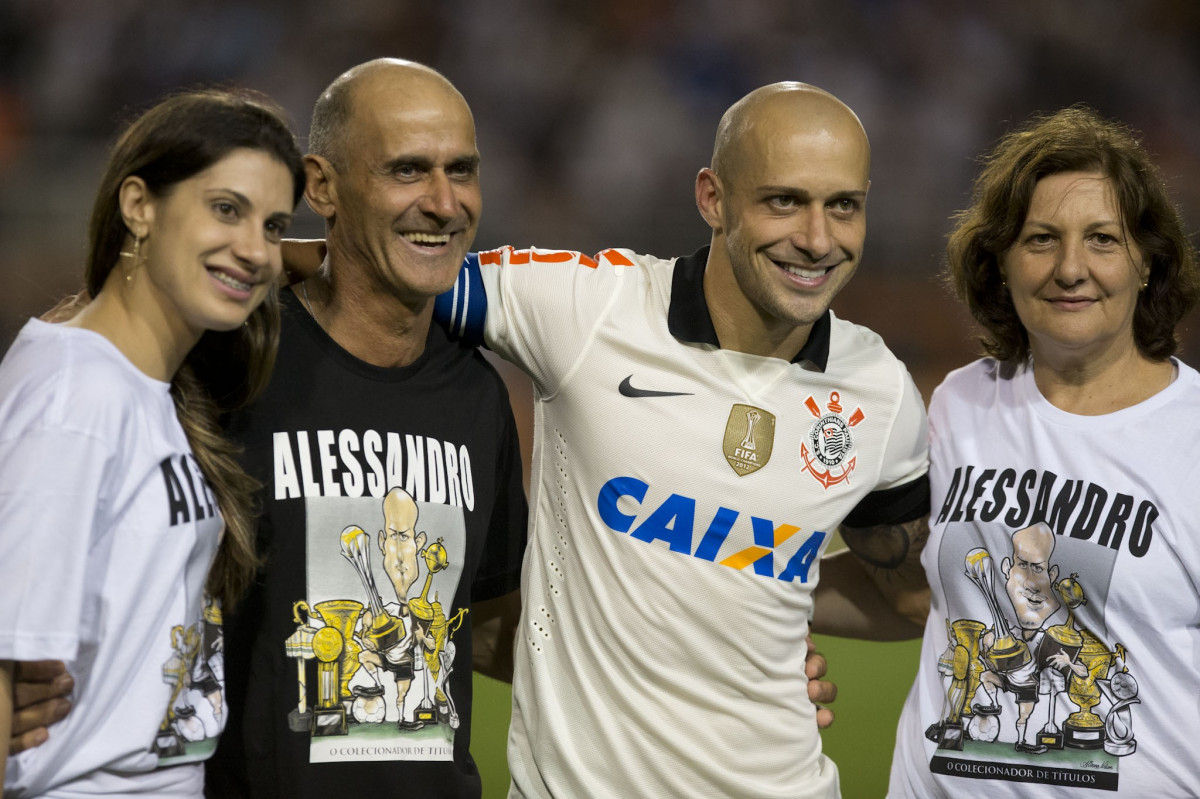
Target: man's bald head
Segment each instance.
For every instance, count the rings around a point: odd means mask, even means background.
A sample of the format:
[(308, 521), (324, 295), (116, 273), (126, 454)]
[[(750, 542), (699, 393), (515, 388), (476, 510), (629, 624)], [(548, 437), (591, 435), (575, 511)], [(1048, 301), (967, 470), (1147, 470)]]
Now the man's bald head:
[(323, 91), (314, 106), (309, 135), (309, 152), (324, 158), (340, 171), (345, 169), (345, 155), (351, 133), (356, 99), (384, 85), (409, 91), (415, 95), (442, 94), (460, 103), (469, 115), (469, 108), (459, 92), (443, 75), (429, 67), (415, 62), (391, 58), (380, 58), (355, 66), (338, 77)]
[(718, 125), (712, 159), (712, 169), (723, 182), (734, 181), (748, 167), (770, 157), (771, 144), (781, 137), (809, 136), (831, 138), (844, 141), (847, 145), (861, 147), (863, 168), (869, 173), (870, 147), (866, 132), (856, 114), (835, 96), (814, 86), (797, 82), (780, 82), (758, 88), (745, 96), (728, 109)]
[(696, 182), (696, 205), (713, 232), (704, 281), (705, 295), (721, 346), (759, 355), (791, 359), (801, 350), (813, 325), (828, 311), (829, 304), (858, 268), (865, 239), (870, 154), (867, 137), (856, 115), (843, 103), (825, 91), (801, 83), (776, 83), (753, 91), (733, 105), (722, 117), (716, 136), (712, 165), (699, 171)]

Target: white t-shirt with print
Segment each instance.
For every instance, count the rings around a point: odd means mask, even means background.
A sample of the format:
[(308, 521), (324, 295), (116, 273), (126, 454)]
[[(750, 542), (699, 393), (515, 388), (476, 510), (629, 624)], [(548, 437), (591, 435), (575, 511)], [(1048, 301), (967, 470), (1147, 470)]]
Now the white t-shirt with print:
[[(974, 794), (992, 799), (1038, 797), (1195, 797), (1200, 789), (1200, 761), (1194, 752), (1200, 729), (1200, 374), (1180, 362), (1174, 383), (1142, 403), (1104, 416), (1076, 416), (1052, 406), (1040, 393), (1027, 366), (1005, 380), (994, 361), (984, 359), (951, 373), (933, 395), (930, 408), (932, 517), (930, 542), (922, 558), (932, 586), (932, 608), (925, 632), (918, 675), (904, 707), (897, 736), (889, 796), (931, 798)], [(1018, 749), (1021, 704), (1028, 706), (1024, 748)], [(998, 627), (1010, 631), (1008, 645), (993, 643)], [(1016, 534), (1042, 522), (1053, 532)], [(1023, 638), (1028, 658), (1018, 653)]]
[[(204, 583), (223, 526), (216, 502), (191, 453), (166, 383), (151, 379), (135, 368), (107, 339), (91, 331), (30, 320), (0, 364), (0, 636), (0, 660), (62, 659), (75, 679), (74, 706), (65, 720), (51, 727), (48, 743), (9, 759), (4, 789), (6, 797), (105, 795), (199, 796), (202, 792), (202, 760), (210, 754), (224, 722), (223, 687), (190, 684), (197, 658), (218, 652), (219, 610), (205, 606)], [(220, 678), (220, 657), (211, 663)]]

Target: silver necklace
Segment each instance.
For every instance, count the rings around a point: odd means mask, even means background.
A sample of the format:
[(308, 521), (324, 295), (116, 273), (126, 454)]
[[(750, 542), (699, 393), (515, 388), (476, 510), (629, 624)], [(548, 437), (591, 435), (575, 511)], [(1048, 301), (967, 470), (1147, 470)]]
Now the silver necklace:
[(303, 298), (310, 314), (319, 327), (323, 328), (309, 297), (307, 290), (307, 279), (301, 283)]

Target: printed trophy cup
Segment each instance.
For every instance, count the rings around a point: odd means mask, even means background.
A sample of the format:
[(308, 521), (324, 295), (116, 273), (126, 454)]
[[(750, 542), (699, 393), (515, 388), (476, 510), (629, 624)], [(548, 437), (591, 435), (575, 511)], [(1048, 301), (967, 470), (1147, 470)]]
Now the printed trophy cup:
[(970, 714), (968, 703), (978, 685), (978, 675), (980, 671), (977, 661), (979, 636), (985, 626), (977, 621), (961, 619), (952, 624), (946, 619), (948, 646), (938, 660), (938, 670), (947, 680), (946, 693), (943, 700), (943, 714), (941, 719), (927, 728), (925, 734), (928, 739), (937, 743), (940, 749), (962, 750), (964, 738), (964, 716)]
[(343, 638), (340, 632), (332, 626), (324, 626), (316, 631), (312, 640), (312, 647), (318, 663), (317, 675), (318, 683), (318, 703), (314, 715), (312, 736), (343, 735), (348, 734), (345, 705), (341, 702), (339, 686), (339, 664), (343, 651)]
[(982, 593), (991, 613), (996, 637), (991, 648), (983, 656), (996, 672), (1009, 672), (1026, 665), (1031, 662), (1031, 655), (1026, 643), (1013, 637), (1012, 632), (1000, 607), (993, 584), (994, 566), (988, 550), (984, 548), (974, 548), (965, 555), (966, 576), (975, 583)]
[[(440, 538), (421, 551), (427, 568), (427, 575), (421, 595), (408, 601), (408, 608), (413, 617), (416, 637), (430, 636), (434, 641), (434, 646), (429, 649), (422, 647), (426, 668), (420, 669), (422, 698), (414, 712), (414, 722), (433, 724), (439, 721), (435, 707), (429, 695), (434, 692), (440, 666), (440, 655), (446, 639), (447, 622), (436, 594), (433, 603), (429, 602), (428, 595), (434, 575), (448, 567), (449, 563), (447, 552)], [(439, 695), (438, 700), (445, 698)]]
[(1048, 721), (1037, 734), (1036, 743), (1051, 749), (1064, 749), (1064, 735), (1055, 722), (1056, 698), (1058, 691), (1065, 687), (1066, 676), (1052, 660), (1054, 654), (1061, 653), (1067, 664), (1075, 661), (1083, 645), (1083, 637), (1076, 629), (1074, 623), (1074, 610), (1087, 602), (1082, 587), (1078, 581), (1078, 574), (1073, 573), (1070, 577), (1062, 579), (1053, 587), (1068, 610), (1068, 617), (1064, 624), (1048, 627), (1038, 651), (1039, 669), (1048, 698)]
[(756, 445), (754, 435), (754, 428), (761, 418), (761, 413), (756, 409), (752, 409), (746, 413), (746, 425), (747, 429), (740, 446), (744, 450), (752, 451), (756, 449)]
[(1080, 708), (1070, 715), (1063, 724), (1066, 747), (1077, 749), (1098, 749), (1103, 747), (1105, 742), (1105, 723), (1091, 710), (1099, 703), (1101, 695), (1096, 683), (1105, 677), (1119, 654), (1123, 657), (1124, 649), (1118, 644), (1118, 652), (1109, 651), (1103, 642), (1089, 630), (1085, 628), (1081, 631), (1083, 642), (1077, 659), (1088, 671), (1084, 678), (1073, 673), (1068, 683), (1067, 693), (1069, 700)]
[[(293, 604), (294, 621), (298, 624), (296, 631), (285, 641), (285, 649), (287, 657), (297, 660), (298, 698), (298, 705), (288, 713), (288, 727), (295, 732), (309, 732), (312, 728), (313, 716), (307, 705), (307, 683), (305, 662), (314, 658), (315, 654), (312, 644), (317, 629), (307, 624), (306, 619), (312, 615), (306, 602), (301, 600)], [(303, 621), (300, 614), (302, 608), (307, 617)]]
[(376, 651), (385, 652), (401, 641), (405, 632), (402, 619), (392, 616), (385, 610), (371, 570), (369, 554), (370, 539), (360, 527), (351, 524), (342, 531), (340, 539), (342, 554), (351, 564), (360, 578), (369, 601), (372, 615), (371, 628), (363, 633), (364, 637), (371, 642)]
[(446, 618), (436, 594), (433, 602), (429, 603), (427, 597), (433, 575), (447, 568), (449, 564), (447, 552), (440, 538), (421, 552), (427, 567), (427, 578), (420, 597), (410, 601), (409, 607), (415, 618), (425, 620), (428, 624), (428, 633), (435, 641), (433, 649), (424, 652), (436, 702), (436, 719), (438, 723), (444, 723), (455, 729), (459, 728), (460, 720), (448, 691), (447, 680), (452, 668), (452, 648), (450, 657), (446, 655), (446, 646), (451, 635), (459, 629), (469, 609), (463, 608), (451, 619)]
[[(1126, 669), (1113, 675), (1107, 683), (1101, 680), (1098, 684), (1112, 704), (1105, 720), (1105, 732), (1106, 738), (1103, 747), (1108, 754), (1120, 757), (1131, 754), (1137, 750), (1136, 742), (1132, 729), (1131, 705), (1141, 701), (1137, 697), (1139, 690), (1136, 680)], [(1125, 655), (1123, 647), (1118, 644), (1118, 656), (1124, 661)]]
[[(354, 629), (363, 610), (363, 604), (352, 600), (329, 600), (318, 603), (311, 607), (302, 600), (294, 604), (294, 619), (300, 623), (299, 611), (303, 610), (308, 616), (321, 619), (325, 626), (319, 630), (302, 624), (286, 643), (288, 657), (297, 658), (300, 671), (301, 699), (300, 706), (289, 713), (289, 725), (292, 730), (301, 731), (314, 727), (310, 718), (306, 720), (304, 661), (315, 657), (319, 660), (318, 671), (322, 676), (318, 688), (322, 688), (328, 669), (321, 671), (323, 662), (316, 648), (316, 637), (324, 628), (337, 631), (340, 641), (335, 648), (328, 633), (321, 635), (327, 652), (337, 648), (337, 690), (335, 696), (323, 697), (318, 704), (318, 708), (330, 709), (334, 702), (339, 702), (347, 712), (355, 698), (347, 685), (360, 666), (358, 657), (363, 647), (354, 639)], [(331, 719), (322, 729), (326, 732), (313, 734), (334, 734), (327, 731), (340, 724)]]
[[(153, 750), (162, 758), (181, 756), (185, 754), (184, 741), (190, 739), (175, 728), (180, 718), (187, 723), (195, 714), (194, 708), (181, 708), (178, 712), (174, 706), (184, 688), (193, 662), (201, 646), (200, 634), (193, 626), (186, 629), (181, 625), (175, 625), (171, 631), (172, 654), (162, 666), (163, 679), (172, 689), (170, 698), (164, 717), (154, 741)], [(190, 709), (192, 714), (185, 713), (185, 709)]]
[(340, 633), (343, 643), (339, 661), (339, 699), (348, 710), (354, 696), (347, 685), (360, 666), (359, 657), (362, 647), (354, 638), (354, 631), (364, 606), (355, 600), (339, 600), (322, 601), (313, 606), (313, 610), (326, 626), (332, 627)]

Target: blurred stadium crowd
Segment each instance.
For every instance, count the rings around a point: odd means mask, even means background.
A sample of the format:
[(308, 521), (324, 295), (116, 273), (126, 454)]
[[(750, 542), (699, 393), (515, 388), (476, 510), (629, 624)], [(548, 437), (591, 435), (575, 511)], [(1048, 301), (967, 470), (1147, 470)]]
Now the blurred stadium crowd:
[[(838, 94), (861, 115), (874, 145), (867, 253), (863, 268), (835, 309), (878, 330), (909, 365), (926, 396), (943, 374), (975, 353), (964, 316), (938, 282), (942, 246), (950, 215), (964, 204), (978, 155), (1011, 125), (1035, 113), (1082, 101), (1139, 129), (1161, 166), (1192, 231), (1200, 227), (1200, 4), (1193, 0), (1012, 0), (997, 4), (952, 0), (844, 0), (834, 3), (775, 0), (434, 0), (187, 0), (0, 0), (0, 346), (5, 346), (25, 319), (78, 285), (90, 202), (104, 156), (122, 121), (172, 87), (231, 82), (265, 91), (286, 107), (303, 138), (313, 100), (331, 79), (353, 64), (385, 54), (423, 61), (445, 72), (474, 107), (483, 159), (485, 212), (477, 247), (534, 244), (591, 251), (618, 245), (661, 255), (686, 255), (708, 239), (691, 197), (694, 174), (708, 161), (715, 125), (724, 107), (752, 87), (784, 78), (811, 82)], [(293, 230), (298, 236), (321, 235), (320, 221), (308, 213)], [(1184, 351), (1185, 360), (1198, 363), (1199, 339)]]

